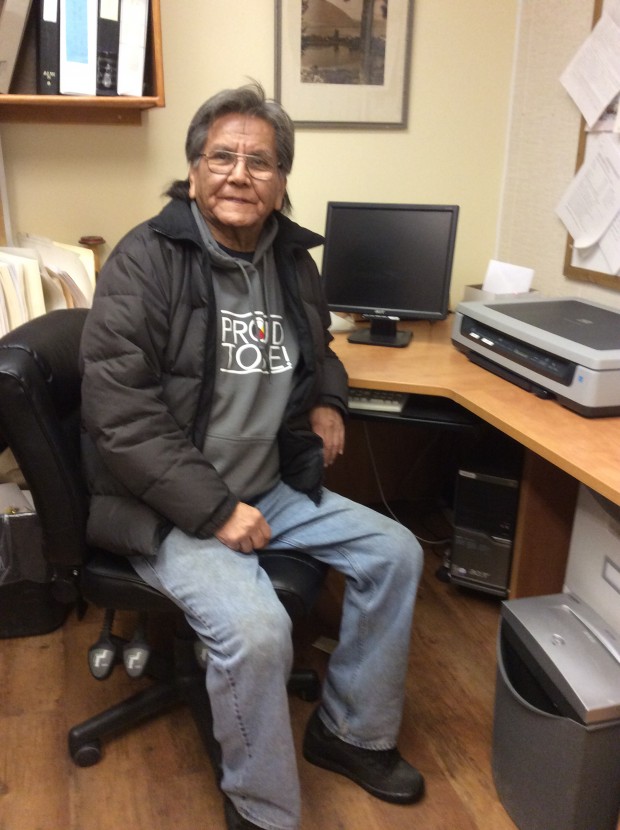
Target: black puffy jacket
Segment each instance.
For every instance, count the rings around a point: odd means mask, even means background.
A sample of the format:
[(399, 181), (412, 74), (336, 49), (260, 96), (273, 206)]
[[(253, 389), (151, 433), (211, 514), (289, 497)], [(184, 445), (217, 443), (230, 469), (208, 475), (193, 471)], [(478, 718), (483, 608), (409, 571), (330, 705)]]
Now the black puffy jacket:
[[(209, 257), (200, 240), (188, 202), (174, 199), (154, 218), (129, 232), (113, 250), (100, 274), (95, 299), (84, 328), (81, 353), (82, 373), (83, 458), (91, 497), (88, 542), (125, 555), (155, 553), (162, 538), (173, 525), (191, 535), (206, 539), (227, 520), (238, 501), (201, 452), (209, 414), (214, 378), (216, 327)], [(323, 476), (322, 444), (309, 427), (308, 412), (314, 405), (325, 404), (346, 411), (347, 377), (343, 366), (330, 348), (329, 317), (318, 271), (307, 249), (323, 242), (322, 238), (276, 213), (279, 228), (273, 248), (288, 315), (295, 324), (300, 347), (300, 364), (279, 436), (282, 479), (318, 502)]]

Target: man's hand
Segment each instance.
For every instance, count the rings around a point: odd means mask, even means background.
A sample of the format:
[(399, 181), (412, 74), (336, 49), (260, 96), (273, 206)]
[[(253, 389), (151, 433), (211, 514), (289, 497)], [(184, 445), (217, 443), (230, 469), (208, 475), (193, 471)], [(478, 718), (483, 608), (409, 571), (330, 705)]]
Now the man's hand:
[(250, 553), (266, 546), (271, 538), (271, 529), (261, 512), (257, 509), (240, 501), (229, 518), (214, 535), (221, 542), (232, 550), (246, 553)]
[(310, 412), (310, 422), (312, 430), (323, 440), (324, 450), (324, 463), (326, 467), (332, 464), (336, 459), (338, 455), (342, 455), (344, 451), (345, 431), (342, 416), (337, 409), (327, 406), (316, 406)]

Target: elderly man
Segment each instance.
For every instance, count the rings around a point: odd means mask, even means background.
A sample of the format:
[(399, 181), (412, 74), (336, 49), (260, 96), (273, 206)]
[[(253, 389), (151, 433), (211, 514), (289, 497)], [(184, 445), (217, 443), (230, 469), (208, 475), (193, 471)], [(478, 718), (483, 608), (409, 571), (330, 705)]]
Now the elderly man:
[(308, 250), (323, 240), (284, 216), (290, 205), (286, 187), (293, 160), (294, 130), (288, 115), (255, 84), (216, 94), (197, 111), (187, 133), (188, 178), (169, 187), (170, 200), (159, 215), (129, 232), (113, 251), (102, 270), (82, 340), (84, 445), (85, 466), (92, 498), (88, 529), (90, 542), (129, 556), (138, 574), (177, 603), (209, 651), (206, 681), (221, 753), (227, 827), (290, 830), (299, 826), (300, 795), (286, 690), (292, 659), (290, 622), (256, 556), (258, 549), (302, 549), (346, 575), (340, 640), (331, 658), (320, 705), (310, 718), (303, 746), (306, 760), (346, 776), (377, 797), (395, 803), (412, 803), (423, 795), (423, 777), (397, 751), (412, 614), (423, 559), (416, 538), (401, 525), (323, 488), (323, 472), (343, 451), (347, 388), (346, 371), (330, 348), (329, 317), (318, 273)]

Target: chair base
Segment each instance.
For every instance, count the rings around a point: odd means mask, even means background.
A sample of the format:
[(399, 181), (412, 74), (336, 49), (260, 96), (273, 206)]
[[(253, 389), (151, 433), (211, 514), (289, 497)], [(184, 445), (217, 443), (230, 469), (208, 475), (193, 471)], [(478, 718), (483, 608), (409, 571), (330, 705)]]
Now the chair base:
[[(70, 755), (76, 766), (87, 767), (98, 763), (102, 757), (102, 741), (181, 704), (188, 705), (217, 777), (220, 781), (221, 758), (219, 746), (213, 735), (210, 701), (206, 690), (204, 671), (197, 662), (194, 649), (195, 637), (176, 633), (175, 637), (174, 662), (157, 665), (157, 660), (150, 660), (148, 673), (155, 677), (154, 684), (108, 709), (71, 728), (68, 734), (68, 746)], [(292, 672), (288, 685), (288, 691), (306, 701), (316, 701), (320, 694), (320, 683), (318, 675), (314, 670), (303, 669)]]

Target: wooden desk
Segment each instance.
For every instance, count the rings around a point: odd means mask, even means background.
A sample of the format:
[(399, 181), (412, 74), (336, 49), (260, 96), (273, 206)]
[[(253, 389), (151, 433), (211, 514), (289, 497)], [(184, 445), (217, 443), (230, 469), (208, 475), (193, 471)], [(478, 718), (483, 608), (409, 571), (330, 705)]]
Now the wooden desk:
[(543, 400), (473, 364), (450, 343), (453, 320), (451, 315), (447, 320), (435, 323), (419, 322), (410, 325), (415, 339), (403, 349), (349, 344), (345, 334), (337, 334), (332, 345), (348, 370), (350, 386), (433, 395), (451, 399), (522, 444), (526, 450), (514, 547), (510, 592), (511, 597), (560, 592), (562, 588), (578, 485), (582, 482), (620, 506), (620, 418), (584, 418), (552, 400)]

